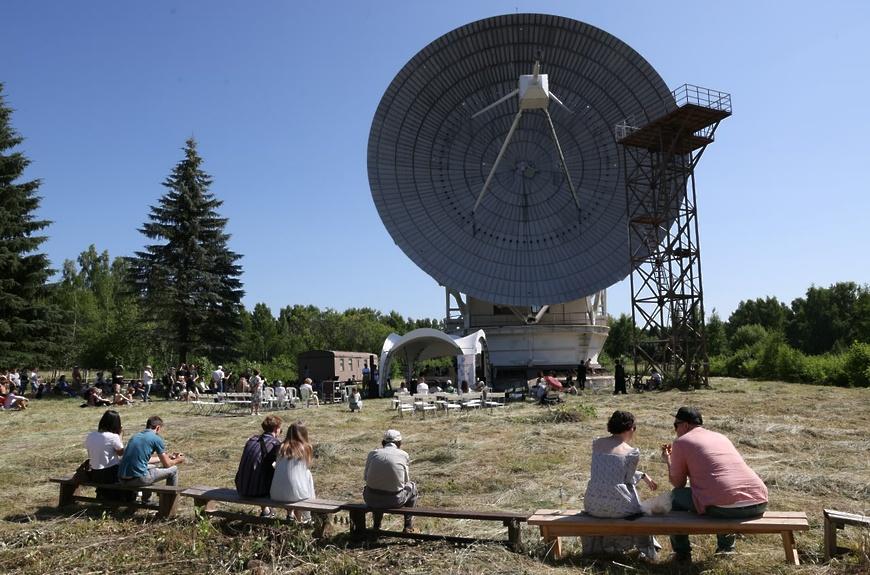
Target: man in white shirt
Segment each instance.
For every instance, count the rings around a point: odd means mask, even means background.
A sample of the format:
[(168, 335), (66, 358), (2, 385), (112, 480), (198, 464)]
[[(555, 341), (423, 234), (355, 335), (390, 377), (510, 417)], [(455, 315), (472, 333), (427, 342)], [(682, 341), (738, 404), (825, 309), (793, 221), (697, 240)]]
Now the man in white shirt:
[(417, 389), (416, 394), (420, 395), (429, 393), (429, 389), (428, 385), (422, 377), (421, 377), (417, 385)]
[(9, 380), (14, 386), (16, 391), (23, 394), (24, 390), (22, 390), (19, 370), (15, 367), (9, 375)]
[[(382, 442), (382, 447), (368, 453), (364, 474), (365, 485), (363, 495), (365, 503), (375, 509), (385, 509), (399, 507), (414, 507), (418, 496), (416, 484), (410, 481), (409, 474), (410, 456), (401, 449), (402, 437), (399, 431), (390, 429), (385, 432)], [(373, 527), (376, 532), (380, 529), (383, 513), (373, 511)], [(413, 532), (413, 517), (405, 515), (404, 520), (404, 532), (409, 533)]]
[(154, 378), (152, 368), (150, 365), (146, 365), (143, 371), (142, 377), (143, 389), (143, 401), (150, 402), (150, 393)]
[(220, 364), (212, 374), (213, 389), (218, 393), (223, 393), (223, 383), (225, 375)]

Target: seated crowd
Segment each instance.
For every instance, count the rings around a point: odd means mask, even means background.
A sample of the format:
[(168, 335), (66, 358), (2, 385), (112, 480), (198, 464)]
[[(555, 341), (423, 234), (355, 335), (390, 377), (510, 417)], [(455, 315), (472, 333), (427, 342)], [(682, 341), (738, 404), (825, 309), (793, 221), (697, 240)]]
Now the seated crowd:
[[(162, 481), (169, 485), (178, 485), (178, 465), (185, 461), (184, 454), (178, 453), (168, 454), (162, 435), (165, 428), (162, 418), (155, 416), (149, 417), (144, 430), (136, 434), (124, 446), (120, 413), (108, 409), (101, 418), (97, 430), (88, 434), (84, 443), (88, 453), (88, 467), (85, 477), (89, 482), (107, 486), (99, 488), (98, 496), (112, 497), (111, 484), (146, 487)], [(314, 452), (305, 424), (300, 421), (290, 424), (282, 442), (280, 438), (283, 422), (279, 416), (269, 415), (261, 423), (262, 433), (250, 437), (244, 445), (235, 478), (236, 491), (243, 496), (285, 502), (295, 502), (316, 497), (311, 467)], [(363, 475), (363, 497), (367, 504), (376, 509), (416, 505), (417, 490), (409, 475), (410, 457), (401, 448), (402, 434), (395, 430), (386, 430), (380, 447), (369, 453)], [(264, 517), (275, 517), (274, 510), (264, 506), (260, 514)], [(405, 519), (405, 530), (412, 530), (413, 518)], [(310, 517), (297, 512), (294, 518), (306, 522)], [(375, 513), (375, 525), (380, 526), (382, 514)], [(147, 504), (149, 495), (146, 491), (142, 496), (142, 502)]]
[[(639, 468), (642, 452), (631, 444), (637, 432), (637, 420), (627, 411), (614, 411), (607, 423), (607, 435), (593, 440), (591, 447), (591, 471), (584, 497), (584, 511), (593, 517), (630, 518), (646, 513), (681, 510), (712, 517), (741, 518), (763, 515), (769, 499), (766, 486), (725, 436), (703, 427), (703, 416), (697, 408), (681, 407), (674, 416), (675, 441), (661, 446), (661, 458), (667, 466), (672, 493), (643, 504), (638, 488), (643, 485), (655, 492), (659, 484)], [(283, 420), (270, 414), (261, 421), (262, 432), (246, 439), (235, 476), (235, 488), (241, 496), (284, 502), (295, 502), (316, 497), (314, 479), (310, 469), (314, 454), (307, 427), (301, 420), (289, 425), (282, 440)], [(144, 430), (132, 436), (125, 446), (119, 412), (110, 409), (103, 414), (96, 431), (89, 433), (85, 440), (89, 465), (88, 480), (106, 486), (101, 493), (110, 498), (110, 484), (145, 486), (164, 481), (169, 485), (178, 485), (178, 466), (186, 461), (183, 453), (168, 453), (162, 436), (166, 426), (159, 416), (148, 417)], [(384, 432), (380, 446), (368, 453), (362, 476), (364, 501), (375, 510), (417, 505), (418, 493), (416, 484), (410, 480), (410, 457), (402, 448), (403, 440), (401, 432), (391, 429)], [(582, 538), (583, 554), (624, 553), (633, 549), (650, 560), (656, 560), (662, 545), (652, 536), (607, 535)], [(675, 561), (692, 561), (688, 535), (674, 535), (670, 537)], [(717, 553), (734, 553), (734, 535), (717, 535)], [(15, 394), (7, 373), (0, 376), (0, 392), (7, 398)], [(404, 517), (404, 531), (413, 531), (413, 515)], [(96, 389), (87, 401), (107, 402)], [(275, 517), (275, 511), (264, 505), (260, 516)], [(116, 386), (114, 394), (126, 402), (133, 401)], [(374, 512), (374, 527), (379, 529), (383, 513)], [(309, 521), (308, 515), (294, 511), (296, 521)], [(254, 389), (261, 384), (258, 371), (252, 377)], [(424, 380), (416, 383), (419, 394), (428, 387)], [(461, 391), (468, 392), (468, 384), (462, 381)]]

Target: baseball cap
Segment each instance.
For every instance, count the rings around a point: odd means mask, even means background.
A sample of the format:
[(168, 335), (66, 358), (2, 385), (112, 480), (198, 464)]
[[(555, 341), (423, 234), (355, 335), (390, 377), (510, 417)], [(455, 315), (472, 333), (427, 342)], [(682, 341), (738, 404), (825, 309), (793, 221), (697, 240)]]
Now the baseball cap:
[(700, 411), (695, 407), (685, 407), (680, 407), (674, 417), (679, 421), (683, 421), (695, 425), (703, 425), (703, 419)]
[(384, 442), (393, 443), (402, 442), (402, 437), (401, 433), (397, 430), (389, 429), (384, 433), (383, 440)]

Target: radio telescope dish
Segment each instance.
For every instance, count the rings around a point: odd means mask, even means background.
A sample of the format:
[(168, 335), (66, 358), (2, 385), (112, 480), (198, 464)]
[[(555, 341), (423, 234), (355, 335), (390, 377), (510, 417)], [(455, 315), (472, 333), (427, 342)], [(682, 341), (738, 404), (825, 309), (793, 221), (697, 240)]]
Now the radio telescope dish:
[(368, 171), (373, 198), (381, 219), (395, 242), (416, 264), (443, 285), (486, 301), (519, 306), (561, 303), (587, 296), (620, 281), (630, 273), (623, 161), (612, 130), (621, 121), (640, 126), (676, 107), (673, 97), (661, 77), (637, 52), (615, 37), (595, 27), (568, 18), (536, 14), (511, 14), (477, 21), (451, 31), (425, 47), (404, 66), (386, 90), (374, 117), (368, 144)]

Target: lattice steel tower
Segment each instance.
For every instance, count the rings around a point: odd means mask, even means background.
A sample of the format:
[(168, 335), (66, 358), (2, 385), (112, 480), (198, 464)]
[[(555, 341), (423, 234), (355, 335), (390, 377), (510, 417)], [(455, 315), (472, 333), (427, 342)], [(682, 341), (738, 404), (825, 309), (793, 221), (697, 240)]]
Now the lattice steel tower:
[(655, 367), (661, 372), (668, 386), (706, 385), (708, 372), (701, 266), (694, 169), (722, 120), (731, 115), (731, 99), (729, 94), (685, 84), (673, 92), (676, 108), (642, 126), (631, 126), (628, 120), (616, 126), (616, 140), (621, 144), (625, 169), (626, 202), (631, 268), (632, 318), (634, 326), (634, 368), (636, 377)]

